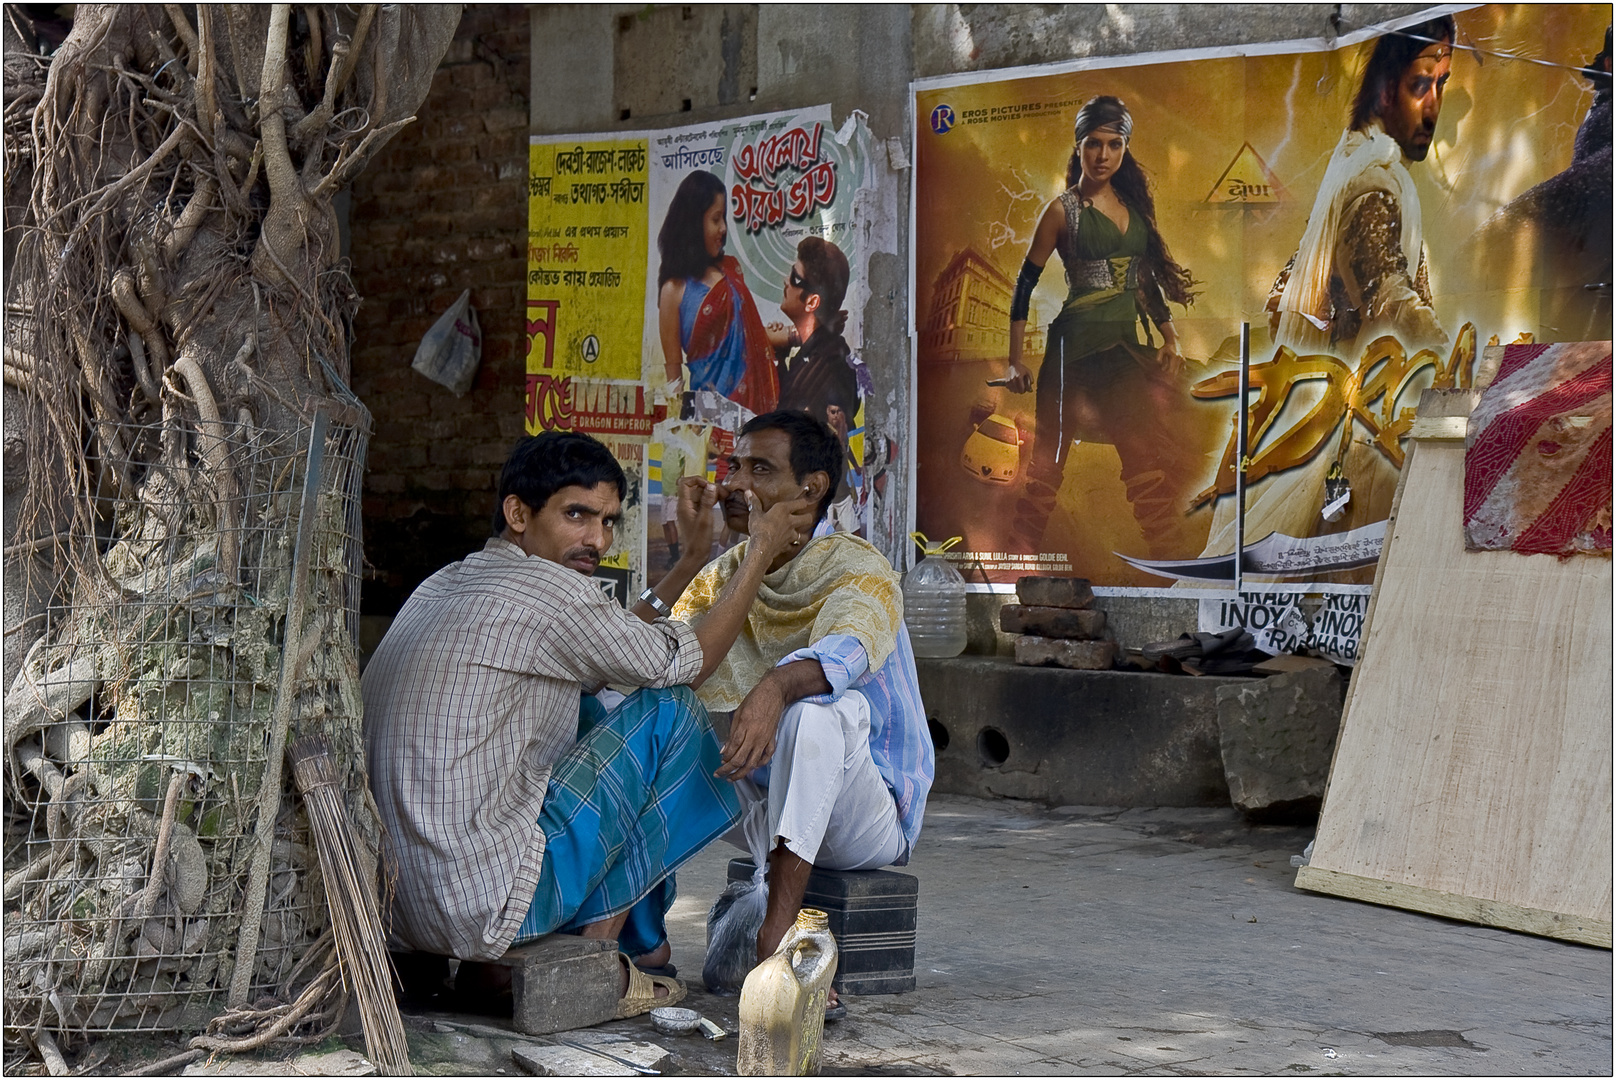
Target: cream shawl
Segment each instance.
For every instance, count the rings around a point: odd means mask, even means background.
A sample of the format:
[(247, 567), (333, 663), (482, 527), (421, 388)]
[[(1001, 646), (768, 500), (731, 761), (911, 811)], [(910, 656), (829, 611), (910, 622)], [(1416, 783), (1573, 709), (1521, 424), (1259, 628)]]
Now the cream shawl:
[(1359, 131), (1346, 130), (1332, 153), (1279, 305), (1279, 325), (1275, 342), (1303, 355), (1331, 352), (1329, 324), (1330, 282), (1342, 218), (1351, 202), (1370, 191), (1384, 191), (1398, 201), (1402, 222), (1401, 243), (1411, 277), (1416, 273), (1422, 254), (1420, 203), (1413, 179), (1402, 159), (1401, 149), (1376, 118)]
[[(867, 541), (846, 533), (833, 533), (811, 540), (796, 557), (764, 578), (741, 633), (723, 661), (697, 693), (708, 708), (724, 712), (737, 708), (747, 693), (784, 657), (829, 635), (847, 634), (856, 637), (866, 649), (870, 671), (878, 670), (895, 646), (903, 615), (900, 578), (883, 555)], [(744, 541), (707, 565), (690, 584), (672, 610), (674, 620), (695, 621), (716, 602), (718, 595), (740, 566), (747, 546)]]

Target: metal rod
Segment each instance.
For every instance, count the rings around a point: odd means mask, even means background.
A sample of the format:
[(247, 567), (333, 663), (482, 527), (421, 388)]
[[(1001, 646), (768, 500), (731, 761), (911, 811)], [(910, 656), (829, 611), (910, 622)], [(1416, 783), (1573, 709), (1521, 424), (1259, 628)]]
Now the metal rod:
[(307, 572), (312, 553), (320, 493), (323, 483), (327, 411), (318, 408), (312, 420), (286, 610), (279, 682), (273, 708), (267, 759), (259, 791), (257, 821), (253, 836), (254, 847), (236, 956), (227, 1002), (231, 1008), (240, 1008), (246, 1003), (256, 959), (260, 925), (266, 898), (275, 821), (280, 807), (283, 757), (301, 655), (307, 590)]
[(1237, 602), (1243, 587), (1243, 569), (1245, 537), (1246, 483), (1249, 453), (1248, 440), (1248, 401), (1250, 386), (1250, 323), (1242, 322), (1240, 336), (1240, 364), (1238, 389), (1235, 494), (1236, 516), (1235, 541), (1234, 589)]
[(629, 1068), (641, 1075), (656, 1076), (661, 1075), (659, 1071), (639, 1064), (628, 1059), (616, 1055), (595, 1044), (587, 1044), (564, 1038), (557, 1038), (556, 1042), (560, 1045), (594, 1054), (610, 1060), (618, 1064)]

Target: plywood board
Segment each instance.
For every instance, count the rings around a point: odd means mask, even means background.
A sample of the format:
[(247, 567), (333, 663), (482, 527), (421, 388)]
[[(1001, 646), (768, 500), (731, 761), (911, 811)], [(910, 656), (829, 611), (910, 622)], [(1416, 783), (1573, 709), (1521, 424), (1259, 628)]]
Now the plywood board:
[[(1411, 439), (1364, 634), (1363, 652), (1352, 679), (1311, 863), (1297, 879), (1300, 887), (1609, 947), (1612, 897), (1612, 568), (1610, 559), (1465, 551), (1462, 527), (1464, 443), (1441, 423), (1428, 423)], [(1421, 417), (1448, 412), (1433, 402), (1422, 403)]]

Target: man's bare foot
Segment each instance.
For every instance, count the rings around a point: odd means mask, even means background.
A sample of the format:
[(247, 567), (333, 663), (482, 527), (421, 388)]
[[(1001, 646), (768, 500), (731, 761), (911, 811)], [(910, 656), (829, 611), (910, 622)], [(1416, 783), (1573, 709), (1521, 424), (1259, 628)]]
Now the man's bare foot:
[(636, 967), (643, 968), (660, 968), (665, 966), (671, 961), (671, 944), (665, 940), (657, 949), (636, 956), (632, 959)]

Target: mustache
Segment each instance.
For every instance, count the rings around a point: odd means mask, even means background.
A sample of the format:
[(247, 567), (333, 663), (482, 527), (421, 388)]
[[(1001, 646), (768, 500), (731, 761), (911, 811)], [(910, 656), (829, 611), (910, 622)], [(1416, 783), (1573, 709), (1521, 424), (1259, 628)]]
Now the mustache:
[(601, 560), (601, 553), (598, 548), (591, 546), (584, 546), (568, 550), (564, 556), (564, 562), (582, 558), (587, 558), (598, 564)]

